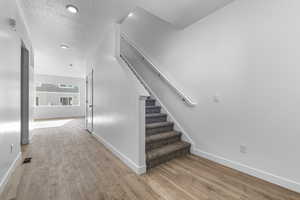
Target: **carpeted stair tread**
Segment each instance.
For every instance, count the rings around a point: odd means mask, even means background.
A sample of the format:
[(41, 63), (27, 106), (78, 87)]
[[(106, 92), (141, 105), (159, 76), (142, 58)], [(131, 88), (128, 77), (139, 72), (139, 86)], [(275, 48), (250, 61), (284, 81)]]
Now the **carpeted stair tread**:
[(167, 114), (163, 113), (148, 113), (150, 114), (146, 114), (146, 119), (148, 116), (148, 118), (152, 117), (156, 117), (167, 116)]
[(161, 111), (161, 106), (146, 106), (146, 114), (155, 113), (160, 113)]
[(146, 99), (146, 106), (155, 106), (155, 101), (157, 100), (153, 99)]
[(146, 129), (152, 129), (166, 126), (170, 126), (174, 124), (173, 122), (167, 122), (169, 121), (165, 122), (160, 122), (156, 123), (146, 124)]
[(159, 113), (152, 113), (150, 114), (146, 114), (146, 122), (147, 124), (161, 122), (166, 122), (167, 120), (167, 114)]
[(153, 106), (146, 106), (146, 110), (148, 108), (161, 108), (161, 106), (157, 106), (155, 105)]
[(156, 101), (156, 99), (150, 97), (150, 98), (145, 99), (151, 101)]
[(161, 147), (160, 148), (154, 149), (146, 153), (146, 159), (148, 163), (152, 161), (153, 160), (155, 160), (163, 158), (165, 156), (169, 156), (167, 155), (171, 154), (175, 152), (178, 152), (185, 149), (190, 148), (191, 145), (189, 143), (182, 141), (181, 141)]
[(171, 132), (166, 132), (153, 135), (147, 136), (146, 139), (146, 144), (148, 143), (152, 143), (157, 142), (163, 140), (169, 139), (169, 138), (181, 136), (181, 133), (176, 131), (169, 131)]

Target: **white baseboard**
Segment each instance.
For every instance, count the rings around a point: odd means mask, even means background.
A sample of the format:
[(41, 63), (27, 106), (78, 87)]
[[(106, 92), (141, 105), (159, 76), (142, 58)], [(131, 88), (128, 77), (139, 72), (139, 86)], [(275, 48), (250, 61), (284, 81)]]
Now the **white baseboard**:
[(21, 164), (22, 158), (22, 154), (23, 153), (19, 152), (16, 158), (11, 165), (1, 181), (0, 182), (0, 194), (2, 193), (5, 188), (5, 187), (9, 181), (12, 175), (15, 171), (17, 167)]
[(85, 115), (81, 116), (82, 115), (78, 116), (74, 116), (60, 117), (55, 117), (45, 118), (41, 117), (41, 118), (38, 117), (33, 119), (33, 121), (46, 121), (50, 120), (48, 121), (55, 120), (61, 120), (74, 119), (78, 119), (85, 118)]
[(300, 192), (300, 183), (293, 181), (283, 177), (278, 176), (268, 172), (248, 166), (241, 163), (230, 160), (201, 150), (194, 147), (191, 148), (191, 153), (197, 156), (203, 157), (207, 159), (215, 162), (220, 164), (234, 169), (250, 175), (261, 179), (291, 190), (298, 192)]
[(125, 155), (123, 154), (112, 145), (101, 137), (93, 133), (91, 133), (95, 138), (107, 148), (114, 154), (130, 168), (137, 174), (140, 175), (146, 173), (146, 166), (139, 166), (130, 159)]

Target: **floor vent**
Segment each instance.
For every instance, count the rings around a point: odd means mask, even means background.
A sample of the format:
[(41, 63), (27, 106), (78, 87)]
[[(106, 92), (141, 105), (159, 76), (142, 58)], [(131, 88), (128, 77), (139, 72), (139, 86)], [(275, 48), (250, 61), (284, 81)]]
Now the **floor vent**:
[(26, 164), (31, 162), (32, 158), (30, 157), (28, 157), (24, 159), (23, 164)]

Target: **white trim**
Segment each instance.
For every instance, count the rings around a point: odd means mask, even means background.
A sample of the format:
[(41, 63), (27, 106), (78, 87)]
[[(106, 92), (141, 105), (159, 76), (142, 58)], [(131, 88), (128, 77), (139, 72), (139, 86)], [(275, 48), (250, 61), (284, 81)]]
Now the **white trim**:
[(12, 175), (20, 164), (21, 164), (22, 156), (22, 154), (23, 153), (19, 152), (16, 158), (11, 165), (1, 181), (0, 182), (0, 195), (1, 195), (10, 179)]
[[(57, 88), (70, 89), (74, 89), (76, 87), (80, 88), (78, 86), (74, 86), (70, 84), (66, 84), (60, 83), (56, 85), (59, 87)], [(63, 85), (64, 85), (64, 86), (63, 87)]]
[(38, 121), (42, 121), (49, 120), (49, 121), (54, 120), (61, 120), (72, 119), (85, 118), (85, 116), (83, 115), (81, 116), (75, 116), (61, 117), (44, 118), (34, 118), (33, 121), (34, 122)]
[(61, 107), (65, 108), (68, 107), (80, 107), (80, 105), (42, 105), (36, 106), (36, 105), (33, 107), (38, 108), (46, 108)]
[(129, 158), (125, 155), (123, 154), (112, 145), (100, 136), (95, 134), (96, 133), (91, 133), (95, 138), (107, 148), (130, 168), (137, 174), (140, 175), (146, 173), (146, 166), (139, 166), (135, 163)]
[[(34, 135), (33, 132), (34, 128), (32, 128), (32, 130), (30, 132), (29, 137), (30, 135), (29, 140), (29, 144), (33, 143), (32, 142), (32, 139)], [(33, 123), (34, 123), (34, 122), (33, 121)]]
[(50, 93), (63, 94), (80, 94), (80, 91), (76, 92), (66, 92), (64, 91), (60, 92), (46, 91), (37, 91), (36, 89), (36, 93)]
[(146, 155), (145, 151), (146, 147), (146, 127), (145, 129), (146, 124), (145, 122), (146, 118), (145, 117), (146, 113), (145, 106), (145, 102), (147, 98), (146, 96), (140, 96), (139, 99), (139, 148), (139, 159), (138, 164), (141, 166), (146, 166)]
[(191, 153), (197, 156), (203, 157), (207, 159), (215, 162), (220, 164), (234, 169), (239, 171), (250, 175), (261, 179), (291, 190), (298, 192), (300, 192), (300, 183), (297, 182), (283, 177), (278, 176), (274, 174), (258, 169), (249, 166), (235, 161), (230, 160), (214, 154), (203, 151), (194, 147), (191, 148)]

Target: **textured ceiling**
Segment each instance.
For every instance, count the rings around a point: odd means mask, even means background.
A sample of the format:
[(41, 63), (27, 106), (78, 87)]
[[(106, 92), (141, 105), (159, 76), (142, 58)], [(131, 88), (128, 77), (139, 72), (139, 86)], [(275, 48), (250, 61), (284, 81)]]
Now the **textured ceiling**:
[[(108, 25), (121, 19), (129, 13), (134, 6), (133, 1), (127, 0), (78, 0), (74, 1), (60, 0), (20, 0), (21, 7), (24, 9), (25, 17), (30, 30), (31, 37), (35, 51), (35, 64), (37, 73), (59, 75), (64, 75), (78, 77), (83, 76), (84, 59), (91, 48), (100, 40), (103, 33)], [(70, 13), (64, 8), (68, 4), (75, 4), (79, 9), (79, 14), (74, 14)], [(59, 45), (63, 43), (68, 44), (71, 49), (61, 49)], [(70, 63), (74, 64), (72, 68), (68, 67)]]
[[(37, 73), (79, 77), (84, 77), (84, 61), (88, 53), (101, 39), (107, 28), (111, 23), (120, 21), (138, 6), (143, 8), (178, 27), (182, 28), (191, 24), (230, 2), (233, 0), (17, 0), (24, 11), (26, 20), (35, 51), (35, 65)], [(64, 7), (68, 4), (75, 4), (79, 9), (79, 13), (74, 15), (68, 12)], [(58, 47), (63, 43), (69, 45), (70, 49), (65, 50)], [(71, 69), (68, 64), (74, 64)]]

